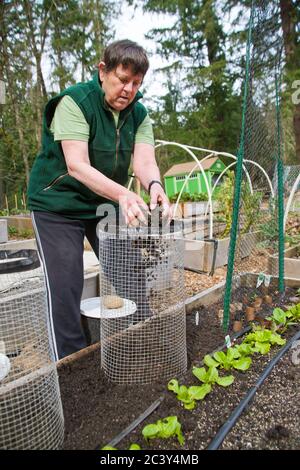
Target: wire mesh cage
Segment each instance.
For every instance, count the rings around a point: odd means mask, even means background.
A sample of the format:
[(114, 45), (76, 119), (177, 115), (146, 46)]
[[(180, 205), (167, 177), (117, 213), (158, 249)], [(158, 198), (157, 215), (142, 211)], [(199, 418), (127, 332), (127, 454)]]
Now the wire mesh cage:
[(162, 227), (154, 224), (150, 227), (142, 226), (134, 228), (117, 227), (110, 225), (104, 229), (100, 227), (98, 231), (101, 269), (100, 276), (101, 349), (101, 360), (104, 371), (109, 380), (121, 384), (129, 384), (133, 383), (146, 384), (162, 378), (168, 378), (182, 374), (186, 370), (187, 364), (183, 256), (184, 250), (180, 227), (174, 225)]
[(22, 250), (18, 252), (12, 252), (1, 250), (0, 255), (0, 448), (24, 450), (33, 449), (58, 449), (62, 447), (64, 432), (63, 416), (57, 374), (50, 339), (50, 330), (47, 319), (47, 301), (44, 277), (36, 250)]

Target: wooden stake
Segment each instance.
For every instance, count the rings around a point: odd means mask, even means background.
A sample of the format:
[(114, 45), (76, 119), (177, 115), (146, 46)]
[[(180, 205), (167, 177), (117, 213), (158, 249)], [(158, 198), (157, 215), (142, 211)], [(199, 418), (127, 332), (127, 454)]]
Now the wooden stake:
[(136, 178), (136, 194), (137, 192), (138, 196), (141, 196), (141, 184), (139, 180), (139, 179)]
[(26, 209), (26, 198), (24, 192), (23, 193), (23, 204), (25, 211)]
[(9, 214), (9, 212), (8, 199), (6, 193), (5, 195), (6, 209)]

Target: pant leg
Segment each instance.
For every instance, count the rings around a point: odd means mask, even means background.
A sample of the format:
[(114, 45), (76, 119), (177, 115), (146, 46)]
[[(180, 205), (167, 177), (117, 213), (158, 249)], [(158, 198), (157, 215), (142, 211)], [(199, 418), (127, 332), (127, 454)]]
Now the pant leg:
[(83, 244), (85, 228), (83, 221), (69, 219), (57, 214), (45, 212), (33, 211), (32, 218), (39, 251), (45, 271), (49, 309), (49, 321), (53, 339), (56, 359), (62, 358), (85, 347), (86, 341), (81, 324), (80, 304), (82, 294), (84, 277), (83, 270)]
[(97, 229), (98, 219), (90, 219), (92, 220), (88, 220), (84, 221), (85, 229), (85, 234), (94, 252), (98, 259), (99, 259), (99, 240), (97, 234)]

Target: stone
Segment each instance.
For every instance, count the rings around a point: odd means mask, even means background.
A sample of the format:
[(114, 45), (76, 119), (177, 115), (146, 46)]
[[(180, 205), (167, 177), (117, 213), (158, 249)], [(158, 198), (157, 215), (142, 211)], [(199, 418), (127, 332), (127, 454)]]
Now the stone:
[(104, 306), (105, 308), (112, 309), (117, 309), (123, 307), (124, 303), (123, 299), (121, 297), (114, 295), (106, 295), (108, 296), (104, 296), (103, 300)]

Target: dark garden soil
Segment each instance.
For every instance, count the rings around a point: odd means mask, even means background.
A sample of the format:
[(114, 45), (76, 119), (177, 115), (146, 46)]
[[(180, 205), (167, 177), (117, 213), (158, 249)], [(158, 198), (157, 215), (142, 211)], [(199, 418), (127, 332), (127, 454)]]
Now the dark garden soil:
[[(94, 347), (90, 353), (73, 362), (63, 361), (58, 368), (65, 423), (65, 449), (99, 449), (113, 439), (152, 404), (161, 395), (166, 396), (158, 409), (115, 447), (126, 450), (132, 442), (139, 443), (142, 449), (177, 449), (181, 448), (175, 438), (167, 440), (154, 440), (149, 443), (145, 442), (141, 433), (143, 426), (168, 416), (176, 415), (181, 423), (185, 441), (183, 449), (196, 450), (206, 448), (211, 439), (247, 391), (255, 382), (270, 359), (279, 349), (274, 347), (271, 353), (265, 356), (256, 356), (250, 369), (245, 374), (237, 371), (225, 373), (235, 375), (235, 382), (228, 388), (217, 387), (191, 411), (183, 409), (173, 393), (166, 391), (167, 380), (150, 385), (126, 386), (109, 383), (100, 368), (100, 348)], [(299, 433), (300, 419), (297, 397), (293, 388), (299, 381), (300, 364), (297, 371), (287, 358), (283, 358), (279, 366), (279, 380), (276, 371), (272, 374), (276, 382), (272, 389), (271, 377), (262, 388), (262, 398), (258, 402), (259, 412), (253, 414), (250, 407), (246, 414), (246, 422), (238, 432), (233, 431), (223, 444), (224, 448), (240, 449), (259, 448), (300, 449)], [(191, 364), (199, 365), (204, 355), (212, 351), (224, 343), (224, 335), (218, 314), (222, 306), (220, 302), (187, 315), (187, 337), (189, 370), (183, 378), (177, 378), (181, 384), (192, 385), (200, 384), (191, 372)], [(284, 297), (273, 291), (273, 306), (263, 304), (259, 316), (269, 315), (275, 306), (290, 305), (289, 299), (295, 295), (295, 291), (288, 288)], [(291, 405), (277, 396), (280, 385), (287, 397), (295, 398), (293, 420), (288, 419)], [(246, 294), (253, 294), (253, 289), (240, 288), (235, 300), (240, 303)], [(293, 336), (297, 328), (292, 326), (285, 337)], [(283, 415), (279, 415), (275, 408), (277, 401)], [(269, 386), (273, 393), (268, 401)], [(259, 416), (259, 423), (254, 423)], [(272, 412), (274, 406), (274, 417)]]

